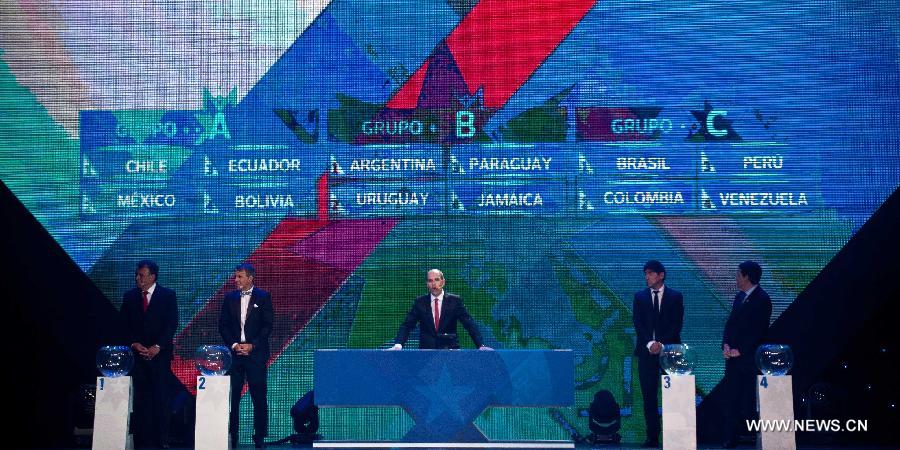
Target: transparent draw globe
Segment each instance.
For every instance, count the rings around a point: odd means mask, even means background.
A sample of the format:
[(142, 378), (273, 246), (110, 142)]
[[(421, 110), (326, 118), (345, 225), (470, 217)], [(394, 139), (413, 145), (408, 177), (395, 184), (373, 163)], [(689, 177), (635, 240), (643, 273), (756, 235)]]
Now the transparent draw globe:
[(758, 347), (756, 354), (756, 363), (761, 373), (771, 376), (782, 376), (787, 374), (792, 368), (794, 361), (794, 356), (792, 350), (788, 345), (778, 344), (765, 344)]
[(96, 364), (99, 371), (106, 377), (121, 377), (129, 374), (134, 365), (134, 357), (130, 348), (126, 346), (104, 346), (99, 349), (96, 356)]
[(693, 348), (685, 344), (669, 344), (664, 346), (660, 354), (660, 365), (665, 372), (670, 375), (690, 375), (695, 367), (697, 359), (696, 353)]
[(195, 355), (196, 366), (202, 375), (209, 376), (218, 376), (225, 375), (231, 365), (232, 361), (231, 351), (226, 347), (222, 345), (203, 345), (197, 348)]

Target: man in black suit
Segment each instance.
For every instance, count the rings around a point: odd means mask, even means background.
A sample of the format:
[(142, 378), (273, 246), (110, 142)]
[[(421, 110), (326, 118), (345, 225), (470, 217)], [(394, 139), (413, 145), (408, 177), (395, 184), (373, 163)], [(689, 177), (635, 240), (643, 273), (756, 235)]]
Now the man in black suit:
[(453, 294), (447, 293), (443, 290), (445, 280), (442, 271), (433, 268), (427, 274), (427, 284), (430, 294), (418, 297), (400, 327), (395, 338), (395, 343), (391, 350), (400, 350), (405, 343), (411, 331), (419, 324), (420, 332), (419, 349), (430, 349), (459, 348), (457, 336), (457, 322), (461, 322), (470, 335), (476, 347), (482, 350), (492, 350), (483, 345), (482, 337), (473, 318), (467, 311), (461, 298)]
[(682, 328), (684, 311), (683, 298), (681, 293), (665, 285), (666, 271), (662, 263), (651, 259), (643, 267), (647, 289), (636, 292), (633, 303), (633, 322), (636, 332), (636, 338), (634, 355), (638, 357), (638, 371), (643, 400), (644, 417), (647, 437), (642, 447), (659, 447), (660, 420), (658, 410), (658, 391), (660, 387), (660, 366), (659, 357), (664, 345), (681, 343), (680, 332)]
[(254, 430), (253, 441), (257, 448), (264, 447), (264, 440), (268, 433), (267, 372), (267, 364), (270, 354), (268, 339), (273, 327), (274, 315), (270, 293), (254, 286), (255, 270), (251, 264), (240, 264), (235, 268), (234, 281), (237, 289), (225, 295), (219, 321), (219, 331), (225, 344), (232, 349), (233, 362), (229, 373), (231, 377), (231, 407), (229, 425), (233, 447), (239, 444), (239, 408), (244, 382), (247, 381), (254, 411)]
[(752, 418), (755, 410), (755, 389), (757, 370), (755, 363), (755, 353), (769, 327), (772, 305), (769, 295), (759, 285), (762, 273), (761, 267), (754, 261), (746, 261), (740, 264), (736, 276), (736, 284), (739, 290), (735, 297), (732, 308), (723, 333), (722, 349), (725, 360), (725, 376), (722, 382), (726, 402), (724, 418), (725, 422), (724, 430), (725, 448), (736, 447), (738, 434), (745, 420)]
[(169, 402), (170, 398), (168, 387), (172, 374), (170, 365), (173, 354), (173, 340), (178, 322), (178, 312), (176, 295), (174, 291), (157, 284), (158, 265), (150, 260), (142, 260), (137, 263), (135, 274), (136, 288), (130, 290), (124, 294), (120, 314), (131, 348), (135, 355), (135, 365), (131, 373), (134, 385), (134, 402), (133, 427), (135, 444), (139, 446), (157, 446), (168, 448), (169, 427), (171, 414)]

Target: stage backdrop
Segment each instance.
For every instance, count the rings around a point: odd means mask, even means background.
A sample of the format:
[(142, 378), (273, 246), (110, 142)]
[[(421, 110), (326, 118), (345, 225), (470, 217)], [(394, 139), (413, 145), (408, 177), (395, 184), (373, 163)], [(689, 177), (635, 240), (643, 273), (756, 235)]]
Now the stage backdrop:
[[(476, 422), (491, 439), (567, 438), (571, 430), (587, 433), (586, 409), (595, 391), (609, 389), (623, 407), (625, 440), (644, 438), (630, 312), (634, 292), (644, 287), (642, 264), (655, 258), (667, 265), (667, 284), (685, 293), (684, 341), (699, 350), (698, 393), (715, 386), (724, 371), (718, 345), (733, 295), (736, 264), (749, 258), (760, 262), (777, 317), (900, 183), (900, 11), (895, 0), (856, 1), (500, 0), (278, 1), (36, 1), (4, 1), (0, 11), (0, 177), (115, 304), (133, 283), (134, 262), (149, 257), (160, 262), (159, 283), (177, 290), (181, 319), (174, 370), (188, 387), (196, 374), (190, 359), (197, 345), (220, 343), (214, 324), (234, 266), (247, 260), (258, 267), (257, 285), (273, 292), (276, 315), (269, 379), (273, 438), (292, 433), (288, 410), (311, 386), (314, 348), (387, 348), (413, 298), (425, 292), (425, 270), (442, 268), (450, 291), (461, 295), (492, 348), (570, 348), (576, 352), (576, 406), (562, 409), (491, 409)], [(397, 408), (323, 411), (322, 433), (333, 439), (397, 439), (412, 425)], [(241, 422), (251, 428), (249, 398)]]

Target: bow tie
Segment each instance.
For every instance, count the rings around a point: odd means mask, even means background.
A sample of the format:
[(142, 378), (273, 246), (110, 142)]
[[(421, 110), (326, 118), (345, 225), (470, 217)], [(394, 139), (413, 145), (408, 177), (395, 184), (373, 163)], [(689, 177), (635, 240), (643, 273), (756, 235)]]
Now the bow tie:
[(252, 290), (248, 290), (244, 291), (241, 291), (241, 296), (250, 296), (252, 292)]

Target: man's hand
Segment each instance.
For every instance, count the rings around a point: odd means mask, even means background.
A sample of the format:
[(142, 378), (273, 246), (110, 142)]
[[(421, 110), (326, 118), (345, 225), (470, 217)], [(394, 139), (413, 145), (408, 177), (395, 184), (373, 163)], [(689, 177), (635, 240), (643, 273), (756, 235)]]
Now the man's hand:
[[(724, 343), (722, 349), (723, 349), (722, 353), (724, 358), (727, 359), (733, 357), (733, 352), (734, 350), (726, 343)], [(739, 357), (739, 352), (738, 355)]]
[(658, 355), (661, 351), (663, 347), (661, 343), (657, 341), (653, 341), (648, 349), (651, 355)]
[(493, 351), (494, 349), (490, 347), (483, 345), (479, 347), (479, 350), (484, 351)]
[(253, 345), (248, 343), (239, 343), (235, 348), (235, 353), (240, 356), (248, 356), (252, 350), (253, 349)]
[(402, 345), (398, 343), (396, 343), (391, 347), (385, 350), (390, 351), (402, 350)]
[(160, 353), (161, 349), (159, 345), (153, 345), (147, 349), (147, 353), (143, 356), (148, 360), (152, 359)]
[(741, 355), (741, 354), (739, 350), (735, 348), (731, 348), (730, 351), (730, 357), (733, 358), (740, 357)]
[(139, 355), (141, 357), (145, 359), (148, 359), (149, 351), (149, 349), (138, 342), (136, 342), (131, 344), (131, 348), (135, 350)]

